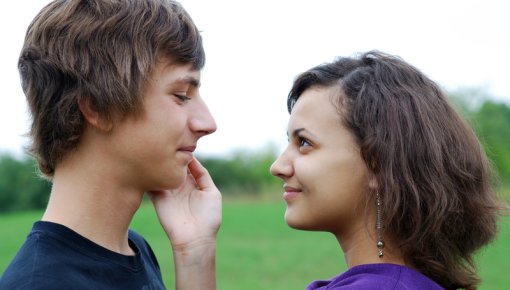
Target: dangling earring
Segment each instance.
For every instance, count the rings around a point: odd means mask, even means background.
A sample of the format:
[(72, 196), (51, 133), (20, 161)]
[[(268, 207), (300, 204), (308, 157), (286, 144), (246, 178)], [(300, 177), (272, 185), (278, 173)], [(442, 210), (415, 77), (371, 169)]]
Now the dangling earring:
[(381, 205), (381, 199), (379, 193), (376, 193), (376, 200), (377, 204), (376, 213), (376, 228), (378, 241), (377, 242), (378, 254), (379, 258), (383, 258), (384, 254), (383, 255), (384, 242), (382, 236), (382, 230), (383, 226), (382, 226)]

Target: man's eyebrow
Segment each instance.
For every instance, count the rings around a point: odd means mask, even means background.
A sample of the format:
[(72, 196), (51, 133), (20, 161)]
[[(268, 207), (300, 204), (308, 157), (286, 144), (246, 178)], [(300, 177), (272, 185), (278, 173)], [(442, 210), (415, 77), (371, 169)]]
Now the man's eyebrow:
[(199, 88), (201, 85), (201, 83), (199, 79), (195, 77), (191, 76), (185, 76), (187, 77), (180, 78), (174, 81), (176, 82), (173, 83), (183, 83), (191, 85), (191, 86)]

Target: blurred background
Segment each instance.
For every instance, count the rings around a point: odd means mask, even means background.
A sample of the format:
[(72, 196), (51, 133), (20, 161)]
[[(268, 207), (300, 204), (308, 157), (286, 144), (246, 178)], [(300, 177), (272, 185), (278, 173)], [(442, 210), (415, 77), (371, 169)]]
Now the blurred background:
[[(270, 165), (287, 143), (286, 129), (288, 114), (286, 110), (286, 97), (295, 75), (320, 63), (333, 60), (337, 55), (347, 56), (374, 49), (398, 55), (418, 68), (441, 85), (478, 134), (499, 176), (496, 182), (499, 193), (508, 200), (510, 193), (510, 80), (508, 76), (510, 43), (508, 32), (510, 28), (510, 2), (502, 0), (466, 1), (409, 1), (399, 0), (379, 1), (291, 0), (228, 1), (185, 0), (181, 1), (202, 32), (208, 61), (202, 75), (201, 92), (218, 124), (218, 132), (200, 140), (197, 156), (209, 170), (225, 198), (224, 219), (218, 245), (218, 289), (303, 289), (311, 280), (327, 278), (346, 269), (341, 252), (334, 238), (326, 234), (299, 232), (288, 228), (283, 221), (285, 206), (281, 198), (281, 183), (269, 174)], [(48, 198), (50, 184), (38, 177), (34, 161), (24, 153), (29, 118), (17, 71), (17, 60), (26, 29), (33, 18), (49, 0), (25, 0), (4, 2), (0, 11), (0, 31), (3, 39), (0, 48), (0, 198), (0, 271), (1, 274), (23, 241), (34, 220), (39, 219)], [(501, 223), (501, 234), (495, 243), (479, 253), (480, 270), (484, 281), (480, 289), (510, 289), (510, 278), (507, 274), (510, 257), (510, 219), (504, 218)], [(160, 228), (150, 205), (145, 203), (133, 221), (133, 227), (145, 235), (157, 253), (169, 289), (173, 289), (172, 264), (168, 241)]]

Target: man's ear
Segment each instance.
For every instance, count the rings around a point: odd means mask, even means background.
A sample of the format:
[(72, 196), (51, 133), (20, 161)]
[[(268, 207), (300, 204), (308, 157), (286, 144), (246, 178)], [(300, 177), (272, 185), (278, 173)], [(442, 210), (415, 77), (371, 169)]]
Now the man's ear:
[(92, 104), (90, 98), (81, 98), (78, 102), (79, 107), (81, 112), (88, 124), (97, 129), (106, 132), (110, 131), (113, 127), (113, 123), (109, 120), (102, 117), (100, 115)]

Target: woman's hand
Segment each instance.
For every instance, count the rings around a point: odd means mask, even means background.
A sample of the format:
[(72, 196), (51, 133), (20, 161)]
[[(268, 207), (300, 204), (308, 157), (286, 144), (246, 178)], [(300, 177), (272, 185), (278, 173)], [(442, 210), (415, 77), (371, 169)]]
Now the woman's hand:
[(188, 166), (188, 173), (186, 179), (182, 185), (178, 188), (170, 190), (155, 191), (149, 193), (156, 210), (159, 220), (168, 236), (175, 250), (184, 247), (192, 246), (204, 242), (214, 241), (217, 233), (221, 224), (222, 215), (221, 211), (222, 207), (221, 194), (213, 182), (208, 172), (199, 162), (195, 157)]
[(214, 184), (207, 170), (194, 158), (188, 166), (188, 174), (183, 184), (178, 189), (157, 191), (149, 193), (156, 210), (159, 220), (168, 236), (172, 245), (175, 268), (176, 290), (216, 290), (216, 236), (222, 221), (222, 209), (221, 194)]

